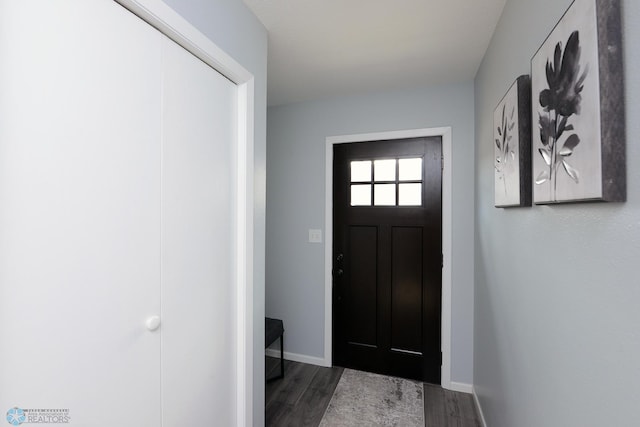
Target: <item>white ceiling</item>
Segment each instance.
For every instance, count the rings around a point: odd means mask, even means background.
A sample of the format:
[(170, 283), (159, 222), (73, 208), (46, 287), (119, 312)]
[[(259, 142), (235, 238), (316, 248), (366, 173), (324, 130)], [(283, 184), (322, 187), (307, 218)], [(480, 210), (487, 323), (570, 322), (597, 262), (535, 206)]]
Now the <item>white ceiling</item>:
[(443, 84), (472, 80), (480, 64), (503, 8), (506, 0), (244, 0), (269, 31), (268, 74), (268, 105), (278, 105), (307, 100), (368, 91)]

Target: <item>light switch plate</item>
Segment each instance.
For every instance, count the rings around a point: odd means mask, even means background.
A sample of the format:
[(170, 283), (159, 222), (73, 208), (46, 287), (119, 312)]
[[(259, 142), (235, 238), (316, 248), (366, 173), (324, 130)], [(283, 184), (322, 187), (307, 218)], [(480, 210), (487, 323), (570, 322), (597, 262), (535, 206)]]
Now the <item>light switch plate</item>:
[(309, 229), (309, 240), (308, 238), (309, 243), (322, 243), (322, 230), (318, 229)]

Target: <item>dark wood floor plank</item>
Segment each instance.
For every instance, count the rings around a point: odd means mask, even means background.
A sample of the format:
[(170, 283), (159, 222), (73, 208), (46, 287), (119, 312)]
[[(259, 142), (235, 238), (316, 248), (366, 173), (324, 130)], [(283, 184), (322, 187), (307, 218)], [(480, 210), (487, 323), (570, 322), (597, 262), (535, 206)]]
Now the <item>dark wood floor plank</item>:
[(302, 398), (299, 400), (298, 404), (293, 407), (291, 411), (282, 418), (278, 426), (285, 427), (317, 427), (322, 419), (331, 397), (325, 390), (315, 389), (309, 388)]
[(290, 404), (297, 405), (300, 400), (309, 387), (309, 386), (319, 367), (311, 365), (306, 365), (303, 370), (302, 368), (297, 376), (293, 377), (289, 387), (279, 393), (281, 393), (281, 397), (286, 395), (285, 402)]
[(460, 415), (462, 419), (466, 421), (465, 426), (481, 427), (473, 395), (469, 394), (461, 393), (458, 396), (458, 402), (461, 413)]
[(281, 390), (286, 387), (289, 383), (290, 377), (297, 374), (297, 372), (303, 368), (303, 365), (296, 362), (285, 361), (285, 378), (276, 380), (266, 383), (266, 401), (265, 403), (267, 408), (276, 400), (281, 399), (282, 394)]
[(285, 404), (285, 403), (273, 400), (266, 408), (265, 413), (265, 426), (283, 426), (283, 419), (292, 411), (293, 405)]
[[(285, 361), (285, 378), (268, 383), (266, 389), (266, 407), (265, 418), (267, 427), (318, 427), (343, 372), (342, 368), (327, 368), (295, 362)], [(442, 387), (430, 384), (424, 384), (424, 410), (426, 427), (481, 427), (472, 395), (443, 389)], [(267, 374), (277, 374), (279, 370), (279, 359), (267, 357), (266, 366)]]
[(481, 427), (480, 421), (477, 415), (472, 395), (443, 389), (441, 387), (425, 384), (425, 423), (426, 427)]
[(424, 400), (425, 422), (425, 427), (450, 427), (448, 422), (449, 416), (447, 409), (445, 395), (443, 391), (444, 390), (439, 387), (428, 384), (424, 384)]
[(339, 380), (345, 368), (337, 367), (332, 368), (320, 368), (313, 379), (310, 385), (310, 388), (328, 392), (331, 397)]
[(446, 409), (447, 413), (450, 418), (456, 418), (456, 419), (461, 417), (461, 413), (459, 405), (458, 397), (458, 393), (450, 390), (446, 390), (442, 389), (443, 394), (444, 392)]
[[(269, 378), (273, 375), (274, 375), (279, 371), (280, 367), (280, 360), (276, 358), (270, 357), (266, 357), (265, 368), (266, 377)], [(285, 364), (286, 366), (286, 362), (285, 360)]]
[[(317, 427), (320, 422), (329, 403), (342, 373), (343, 368), (326, 368), (289, 361), (285, 361), (285, 378), (268, 383), (266, 391), (266, 408), (265, 419), (267, 427)], [(279, 368), (279, 360), (267, 356), (266, 367), (267, 372), (275, 373)]]
[(304, 364), (296, 362), (290, 362), (285, 365), (285, 378), (282, 380), (277, 380), (267, 384), (267, 393), (270, 394), (267, 404), (268, 406), (270, 400), (274, 400), (288, 404), (295, 405), (306, 390), (314, 376), (319, 368), (318, 366)]
[(319, 367), (308, 388), (298, 401), (293, 410), (286, 419), (283, 420), (282, 427), (317, 427), (322, 419), (324, 413), (330, 402), (336, 387), (343, 372), (343, 368), (329, 368)]

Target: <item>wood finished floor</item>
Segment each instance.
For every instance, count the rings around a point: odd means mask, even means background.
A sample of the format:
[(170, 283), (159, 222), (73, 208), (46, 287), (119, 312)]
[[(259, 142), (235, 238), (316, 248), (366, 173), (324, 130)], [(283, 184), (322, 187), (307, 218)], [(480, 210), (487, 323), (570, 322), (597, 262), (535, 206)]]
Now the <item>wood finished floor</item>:
[[(285, 378), (268, 383), (266, 387), (266, 427), (318, 427), (342, 373), (342, 368), (326, 368), (295, 362), (285, 361)], [(482, 427), (471, 395), (442, 389), (438, 386), (424, 384), (425, 408), (425, 427)], [(266, 371), (268, 379), (278, 374), (280, 367), (278, 358), (266, 357)]]

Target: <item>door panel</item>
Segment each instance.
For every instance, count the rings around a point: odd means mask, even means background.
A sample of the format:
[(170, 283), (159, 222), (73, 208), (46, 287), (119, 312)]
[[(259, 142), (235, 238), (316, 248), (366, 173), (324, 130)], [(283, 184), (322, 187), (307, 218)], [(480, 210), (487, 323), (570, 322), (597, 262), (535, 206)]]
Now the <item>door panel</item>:
[(161, 34), (112, 1), (62, 0), (0, 0), (0, 187), (0, 391), (0, 414), (11, 408), (68, 408), (73, 425), (110, 427), (115, 425), (160, 426), (160, 335), (147, 332), (145, 318), (160, 311), (160, 136)]
[(422, 314), (423, 310), (422, 297), (423, 270), (422, 259), (422, 227), (392, 227), (392, 275), (391, 288), (392, 292), (391, 299), (391, 345), (392, 351), (411, 352), (422, 354)]
[(349, 305), (358, 305), (358, 311), (351, 312), (347, 323), (349, 330), (347, 341), (353, 345), (377, 346), (377, 278), (376, 274), (377, 242), (377, 227), (350, 227), (349, 232), (350, 236), (348, 257), (352, 260), (350, 271), (350, 287), (346, 290), (345, 295)]
[(216, 425), (235, 425), (236, 391), (236, 335), (235, 250), (233, 244), (235, 236), (235, 192), (236, 158), (235, 145), (237, 124), (236, 111), (236, 86), (207, 65), (168, 39), (164, 38), (164, 73), (162, 163), (162, 394), (163, 422), (165, 426), (200, 425), (206, 420), (215, 420)]
[[(334, 244), (333, 311), (334, 363), (340, 366), (440, 383), (441, 270), (441, 164), (442, 152), (441, 137), (431, 137), (392, 141), (381, 141), (335, 145), (334, 150)], [(409, 187), (419, 190), (408, 199), (400, 192)], [(423, 165), (417, 172), (402, 169), (415, 163)], [(390, 196), (381, 203), (379, 189), (384, 189)], [(357, 170), (352, 181), (351, 167)]]

